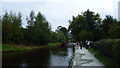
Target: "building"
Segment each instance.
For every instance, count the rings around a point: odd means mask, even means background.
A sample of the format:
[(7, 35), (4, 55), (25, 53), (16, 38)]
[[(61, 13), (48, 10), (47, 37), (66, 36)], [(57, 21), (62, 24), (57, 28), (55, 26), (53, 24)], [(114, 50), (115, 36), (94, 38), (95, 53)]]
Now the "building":
[(120, 0), (118, 3), (118, 19), (120, 22)]

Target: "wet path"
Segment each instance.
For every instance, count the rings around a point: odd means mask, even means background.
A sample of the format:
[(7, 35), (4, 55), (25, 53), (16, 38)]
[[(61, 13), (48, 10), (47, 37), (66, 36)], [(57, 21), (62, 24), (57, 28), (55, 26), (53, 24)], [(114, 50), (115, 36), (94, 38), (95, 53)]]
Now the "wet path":
[(95, 66), (97, 67), (104, 68), (103, 66), (105, 66), (97, 59), (95, 59), (97, 58), (86, 49), (84, 48), (80, 49), (79, 47), (77, 48), (76, 44), (74, 44), (75, 46), (75, 50), (74, 57), (72, 61), (72, 68), (78, 68), (82, 66), (90, 66), (88, 67), (92, 66), (96, 67)]

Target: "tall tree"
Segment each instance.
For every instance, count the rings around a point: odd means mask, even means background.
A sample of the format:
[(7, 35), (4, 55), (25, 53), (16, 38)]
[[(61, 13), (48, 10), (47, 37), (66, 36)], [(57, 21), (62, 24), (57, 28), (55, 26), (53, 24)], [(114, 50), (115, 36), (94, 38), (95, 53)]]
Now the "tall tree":
[(105, 33), (105, 37), (108, 38), (109, 36), (108, 32), (110, 28), (110, 24), (117, 23), (117, 20), (112, 17), (113, 16), (107, 15), (106, 16), (106, 17), (103, 21), (102, 28)]
[(93, 32), (91, 31), (93, 31), (95, 26), (94, 25), (94, 21), (95, 23), (94, 18), (94, 12), (93, 12), (88, 9), (88, 10), (83, 13), (83, 17), (85, 18), (84, 22), (85, 20), (85, 30)]
[(81, 15), (79, 15), (76, 17), (73, 16), (73, 20), (71, 22), (69, 19), (69, 25), (70, 23), (69, 27), (69, 31), (70, 30), (73, 37), (75, 41), (79, 40), (78, 36), (81, 30), (85, 30), (86, 28), (85, 29), (84, 17)]
[(22, 29), (22, 19), (21, 18), (22, 16), (20, 12), (17, 17), (16, 15), (11, 13), (10, 15), (12, 18), (12, 31), (13, 37), (12, 38), (13, 42), (18, 43), (22, 43), (19, 41), (22, 41), (23, 37), (23, 33), (21, 29)]
[(5, 43), (10, 41), (12, 37), (12, 24), (10, 20), (10, 17), (7, 11), (3, 16), (2, 21), (2, 39), (4, 43)]
[(23, 37), (21, 29), (22, 27), (21, 28), (22, 22), (21, 16), (22, 17), (21, 13), (17, 14), (19, 15), (17, 17), (16, 14), (11, 12), (9, 13), (6, 12), (3, 17), (2, 20), (2, 24), (3, 32), (2, 33), (3, 37), (3, 41), (4, 43), (9, 42), (20, 43), (20, 41), (21, 41)]
[(34, 31), (33, 27), (34, 29), (35, 19), (35, 15), (34, 11), (31, 11), (29, 17), (27, 17), (27, 25), (28, 23), (27, 29), (29, 30), (25, 30), (25, 36), (26, 34), (25, 38), (28, 44), (30, 45), (34, 44), (33, 43), (34, 36), (32, 36)]
[(80, 31), (87, 31), (93, 34), (93, 39), (95, 40), (100, 38), (98, 37), (102, 35), (96, 35), (96, 33), (99, 29), (100, 32), (101, 20), (101, 19), (98, 13), (96, 14), (88, 9), (88, 10), (82, 13), (82, 15), (79, 15), (75, 17), (73, 15), (73, 20), (68, 22), (70, 23), (69, 27), (69, 31), (70, 30), (75, 41), (79, 41), (80, 40), (79, 38), (80, 34), (79, 36)]
[(48, 22), (43, 15), (39, 12), (36, 17), (35, 20), (34, 29), (33, 34), (35, 43), (36, 42), (39, 44), (47, 44), (50, 39), (50, 32), (51, 28)]

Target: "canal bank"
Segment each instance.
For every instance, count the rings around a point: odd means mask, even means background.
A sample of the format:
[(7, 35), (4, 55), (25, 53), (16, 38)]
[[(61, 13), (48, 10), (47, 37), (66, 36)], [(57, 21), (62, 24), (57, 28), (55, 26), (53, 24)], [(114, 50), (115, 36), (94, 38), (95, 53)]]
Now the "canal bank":
[(101, 68), (105, 68), (103, 64), (92, 54), (85, 48), (83, 47), (81, 50), (78, 46), (77, 48), (77, 45), (74, 43), (73, 42), (75, 50), (73, 59), (72, 59), (70, 67), (73, 68), (87, 67), (90, 67), (88, 68), (92, 67), (96, 67), (97, 68), (97, 67)]
[(62, 44), (60, 43), (48, 43), (48, 45), (32, 45), (30, 46), (22, 45), (8, 44), (2, 44), (2, 49), (1, 47), (0, 51), (4, 53), (5, 52), (11, 52), (22, 51), (26, 51), (31, 50), (44, 48), (51, 47), (60, 46)]

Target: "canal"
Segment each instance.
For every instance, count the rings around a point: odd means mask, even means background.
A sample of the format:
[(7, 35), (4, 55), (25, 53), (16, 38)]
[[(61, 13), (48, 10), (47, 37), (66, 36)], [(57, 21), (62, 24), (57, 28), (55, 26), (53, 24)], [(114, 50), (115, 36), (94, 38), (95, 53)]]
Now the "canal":
[[(64, 46), (60, 46), (56, 47), (53, 47), (41, 49), (33, 50), (34, 51), (20, 52), (16, 52), (7, 54), (5, 55), (4, 53), (2, 60), (3, 58), (2, 63), (2, 67), (4, 68), (8, 68), (8, 66), (11, 67), (9, 66), (16, 68), (29, 68), (33, 66), (41, 67), (41, 66), (45, 68), (51, 67), (54, 66), (52, 67), (58, 66), (62, 66), (67, 67), (69, 66), (69, 62), (70, 62), (73, 55), (73, 47), (71, 46), (66, 46), (68, 47)], [(67, 45), (72, 45), (72, 43), (68, 43)]]

